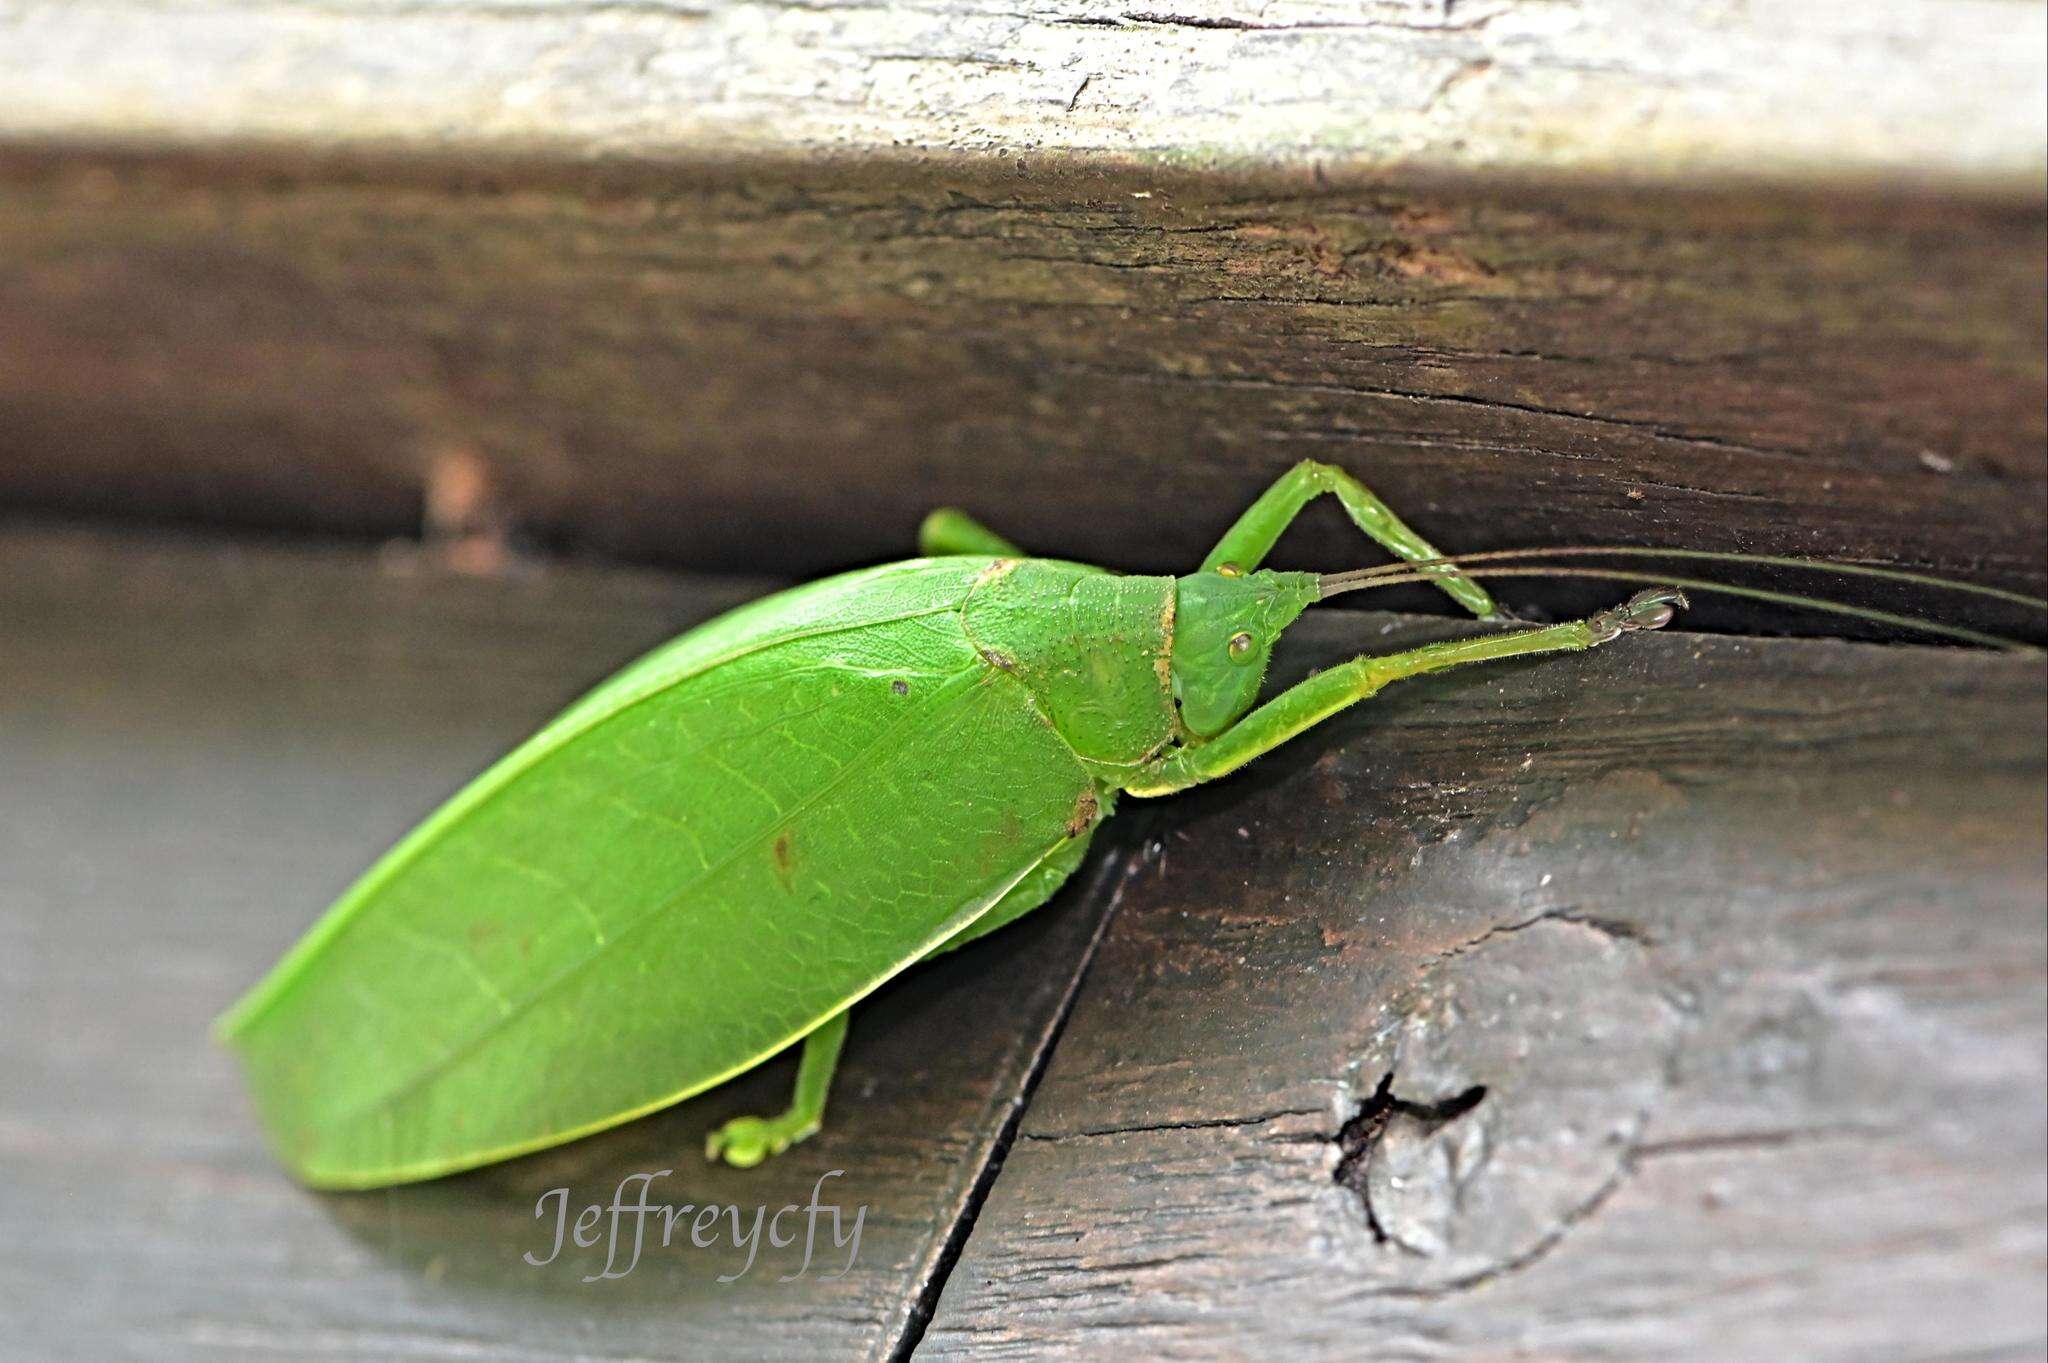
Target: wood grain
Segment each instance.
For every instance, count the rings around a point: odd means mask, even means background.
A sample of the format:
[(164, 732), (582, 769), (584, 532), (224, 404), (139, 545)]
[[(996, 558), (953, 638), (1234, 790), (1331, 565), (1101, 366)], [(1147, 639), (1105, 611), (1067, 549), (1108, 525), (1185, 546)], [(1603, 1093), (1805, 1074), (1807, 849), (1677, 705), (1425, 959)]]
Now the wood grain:
[[(2043, 668), (2039, 660), (1813, 641), (1743, 641), (1659, 634), (1571, 661), (1469, 671), (1394, 690), (1232, 779), (1159, 807), (1085, 988), (919, 1351), (931, 1358), (2029, 1359), (2042, 1351), (2048, 1238), (2048, 951)], [(1295, 668), (1326, 664), (1359, 647), (1355, 624), (1310, 618)]]
[[(1033, 922), (899, 982), (858, 1016), (834, 1094), (829, 1132), (762, 1170), (743, 1173), (703, 1161), (704, 1133), (732, 1114), (781, 1109), (794, 1073), (787, 1058), (701, 1099), (566, 1147), (469, 1175), (387, 1193), (319, 1196), (296, 1187), (268, 1157), (230, 1056), (208, 1042), (208, 1021), (252, 982), (371, 858), (469, 775), (618, 663), (759, 585), (566, 571), (484, 582), (390, 556), (206, 544), (122, 546), (94, 537), (0, 534), (0, 1232), (0, 1357), (43, 1360), (890, 1358), (906, 1333), (1057, 1018), (1105, 900), (1087, 880)], [(547, 1266), (555, 1210), (537, 1218), (538, 1199), (566, 1187), (571, 1214), (612, 1199), (628, 1176), (663, 1171), (650, 1202), (778, 1207), (821, 1199), (867, 1215), (856, 1263), (824, 1237), (804, 1277), (800, 1249), (712, 1247), (652, 1242), (624, 1277), (586, 1283), (608, 1266), (607, 1246), (567, 1247)]]
[[(1035, 549), (1140, 569), (1186, 569), (1265, 482), (1306, 456), (1352, 467), (1448, 549), (1594, 541), (1849, 556), (2048, 591), (2048, 227), (2039, 202), (1857, 191), (1382, 179), (1278, 170), (1221, 174), (946, 157), (581, 168), (538, 162), (314, 161), (284, 153), (187, 159), (17, 152), (0, 165), (0, 502), (47, 511), (388, 537), (444, 524), (453, 502), (529, 544), (695, 567), (806, 573), (899, 555), (934, 502), (965, 502)], [(1327, 570), (1373, 560), (1335, 513), (1317, 513), (1288, 544), (1288, 562)], [(2015, 624), (1964, 599), (1926, 598), (1909, 604), (1997, 628)], [(1747, 611), (1697, 617), (1744, 630), (1785, 628), (1786, 619)]]

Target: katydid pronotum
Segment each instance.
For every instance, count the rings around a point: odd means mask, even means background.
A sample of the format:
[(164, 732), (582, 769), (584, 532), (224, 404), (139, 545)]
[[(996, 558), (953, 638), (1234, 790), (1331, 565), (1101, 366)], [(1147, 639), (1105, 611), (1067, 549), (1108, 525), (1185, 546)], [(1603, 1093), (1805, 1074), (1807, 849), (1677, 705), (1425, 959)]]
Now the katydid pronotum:
[[(905, 967), (993, 931), (1045, 902), (1076, 867), (1120, 796), (1160, 796), (1224, 776), (1399, 679), (1492, 660), (1589, 649), (1667, 623), (1686, 598), (1662, 584), (1578, 622), (1488, 632), (1334, 666), (1258, 703), (1274, 641), (1318, 599), (1389, 580), (1427, 580), (1482, 620), (1499, 614), (1467, 560), (1447, 561), (1360, 482), (1337, 468), (1305, 462), (1279, 479), (1231, 526), (1197, 570), (1182, 577), (1120, 575), (1094, 566), (1032, 557), (956, 510), (926, 519), (921, 558), (839, 576), (770, 596), (690, 631), (612, 677), (472, 782), (387, 853), (219, 1024), (242, 1057), (274, 1150), (299, 1179), (317, 1187), (362, 1188), (430, 1178), (572, 1140), (707, 1090), (802, 1041), (795, 1097), (779, 1115), (733, 1119), (709, 1136), (708, 1155), (752, 1165), (818, 1132), (851, 1007)], [(1364, 534), (1404, 562), (1386, 569), (1327, 576), (1262, 568), (1277, 539), (1308, 503), (1327, 493)]]

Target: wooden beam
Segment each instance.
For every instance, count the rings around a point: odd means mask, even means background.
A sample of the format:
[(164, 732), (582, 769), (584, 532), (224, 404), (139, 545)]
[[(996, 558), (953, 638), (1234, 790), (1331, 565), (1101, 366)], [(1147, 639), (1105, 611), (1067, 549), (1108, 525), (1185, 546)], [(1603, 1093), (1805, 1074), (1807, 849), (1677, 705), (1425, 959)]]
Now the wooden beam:
[[(685, 566), (808, 573), (898, 553), (932, 500), (974, 500), (1034, 545), (1147, 569), (1187, 564), (1262, 482), (1303, 456), (1353, 465), (1454, 549), (1586, 539), (1870, 557), (2041, 591), (2048, 586), (2047, 36), (2041, 6), (2001, 0), (1841, 0), (1761, 11), (1712, 1), (1394, 0), (1017, 9), (985, 0), (813, 5), (771, 1), (217, 5), (153, 0), (19, 0), (0, 14), (0, 356), (0, 500), (44, 510), (383, 536), (414, 533), (457, 475), (529, 540)], [(1299, 542), (1315, 567), (1353, 563), (1357, 545), (1326, 527)]]
[(1761, 9), (1704, 0), (1645, 5), (1627, 0), (1268, 0), (1189, 0), (1150, 8), (1133, 0), (1082, 0), (1034, 9), (999, 0), (922, 0), (915, 4), (791, 4), (770, 0), (598, 0), (228, 4), (165, 0), (16, 0), (0, 18), (0, 138), (210, 145), (232, 138), (315, 146), (692, 160), (707, 155), (957, 150), (1045, 160), (1100, 153), (1158, 167), (1339, 163), (1358, 167), (1573, 172), (1673, 180), (1766, 175), (1801, 182), (1846, 176), (2042, 184), (2045, 22), (2039, 5), (2005, 0), (1831, 0)]
[[(887, 159), (628, 169), (22, 155), (0, 164), (0, 499), (48, 510), (389, 536), (416, 533), (451, 476), (529, 541), (689, 566), (808, 573), (902, 554), (930, 504), (961, 500), (1037, 549), (1139, 569), (1185, 569), (1265, 482), (1304, 456), (1353, 467), (1447, 548), (1613, 541), (1859, 557), (2031, 589), (2048, 587), (2048, 233), (2039, 204), (1839, 191), (1640, 190), (1585, 183), (1414, 182)], [(1333, 515), (1306, 523), (1290, 561), (1323, 569), (1371, 561)], [(1926, 608), (2001, 624), (1950, 599)]]

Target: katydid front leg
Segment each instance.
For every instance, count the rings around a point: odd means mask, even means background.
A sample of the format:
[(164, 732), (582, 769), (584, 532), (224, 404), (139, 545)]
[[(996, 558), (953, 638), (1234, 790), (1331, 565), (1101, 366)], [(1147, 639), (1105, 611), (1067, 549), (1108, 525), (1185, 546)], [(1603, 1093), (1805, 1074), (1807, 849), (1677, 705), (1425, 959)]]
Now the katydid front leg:
[(848, 1012), (843, 1011), (824, 1022), (806, 1036), (791, 1105), (779, 1116), (768, 1118), (745, 1116), (732, 1119), (707, 1136), (705, 1157), (741, 1168), (751, 1167), (820, 1131), (827, 1096), (848, 1027)]
[[(1402, 521), (1394, 511), (1354, 477), (1339, 468), (1304, 460), (1279, 478), (1233, 524), (1202, 564), (1202, 571), (1220, 571), (1230, 575), (1252, 572), (1264, 560), (1281, 534), (1311, 501), (1324, 494), (1334, 495), (1355, 525), (1375, 542), (1406, 562), (1421, 562), (1445, 557)], [(1478, 618), (1494, 618), (1501, 613), (1489, 594), (1469, 578), (1447, 567), (1431, 570), (1439, 587)]]
[(1168, 794), (1226, 775), (1357, 702), (1369, 698), (1392, 681), (1475, 662), (1560, 651), (1584, 651), (1630, 633), (1662, 627), (1686, 601), (1680, 591), (1666, 588), (1638, 593), (1627, 602), (1582, 621), (1517, 632), (1442, 642), (1391, 655), (1358, 658), (1327, 670), (1295, 686), (1257, 708), (1212, 740), (1179, 748), (1160, 760), (1150, 773), (1125, 786), (1129, 794), (1142, 797)]

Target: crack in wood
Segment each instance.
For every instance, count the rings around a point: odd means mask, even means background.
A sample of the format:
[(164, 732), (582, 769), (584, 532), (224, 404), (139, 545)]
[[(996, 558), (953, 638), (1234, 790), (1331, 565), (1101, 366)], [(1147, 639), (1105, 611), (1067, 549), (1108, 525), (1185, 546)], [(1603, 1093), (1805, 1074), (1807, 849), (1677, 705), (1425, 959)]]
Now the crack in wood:
[[(1820, 461), (1824, 456), (1796, 448), (1762, 446), (1674, 428), (1657, 421), (1598, 414), (1465, 394), (1431, 392), (1320, 381), (1301, 381), (1249, 376), (1189, 375), (1070, 363), (1059, 366), (1062, 371), (1145, 384), (1181, 384), (1200, 387), (1276, 390), (1327, 394), (1333, 396), (1394, 399), (1422, 404), (1446, 404), (1490, 409), (1588, 425), (1640, 432), (1648, 437), (1757, 457)], [(1248, 296), (1226, 301), (1285, 303), (1303, 300)], [(1674, 485), (1675, 490), (1730, 496), (1752, 495)], [(1313, 301), (1349, 304), (1357, 300), (1321, 299)]]
[(1113, 924), (1132, 875), (1144, 866), (1146, 840), (1140, 839), (1138, 856), (1130, 857), (1119, 849), (1108, 851), (1086, 890), (1091, 899), (1108, 886), (1108, 898), (1088, 942), (1076, 962), (1058, 1006), (1035, 1048), (1022, 1081), (1005, 1101), (1002, 1119), (953, 1221), (943, 1237), (934, 1241), (936, 1248), (921, 1276), (901, 1327), (893, 1341), (876, 1355), (890, 1363), (907, 1363), (922, 1341), (952, 1272), (958, 1262), (989, 1195), (1018, 1136), (1019, 1127), (1079, 997), (1090, 966)]
[(1022, 1132), (1021, 1139), (1048, 1142), (1173, 1131), (1239, 1128), (1268, 1124), (1289, 1117), (1306, 1117), (1322, 1115), (1322, 1108), (1283, 1108), (1272, 1111), (1247, 1115), (1091, 1128), (1059, 1132)]
[(1331, 1178), (1357, 1196), (1376, 1243), (1391, 1244), (1411, 1253), (1415, 1251), (1386, 1228), (1373, 1205), (1370, 1188), (1370, 1171), (1373, 1158), (1395, 1116), (1407, 1117), (1421, 1124), (1430, 1133), (1471, 1112), (1487, 1095), (1487, 1086), (1479, 1083), (1445, 1099), (1429, 1102), (1406, 1099), (1393, 1093), (1394, 1071), (1385, 1072), (1372, 1094), (1360, 1103), (1358, 1110), (1331, 1139), (1342, 1152)]
[(1447, 960), (1470, 952), (1498, 937), (1523, 931), (1545, 923), (1565, 923), (1584, 928), (1605, 937), (1642, 946), (1651, 945), (1650, 936), (1638, 925), (1615, 918), (1586, 914), (1567, 908), (1552, 908), (1525, 918), (1494, 926), (1474, 936), (1436, 953), (1417, 959), (1417, 970), (1425, 970)]

